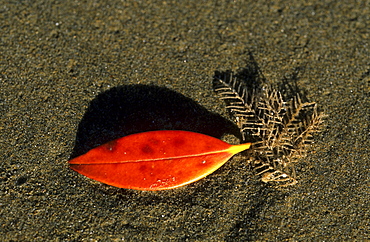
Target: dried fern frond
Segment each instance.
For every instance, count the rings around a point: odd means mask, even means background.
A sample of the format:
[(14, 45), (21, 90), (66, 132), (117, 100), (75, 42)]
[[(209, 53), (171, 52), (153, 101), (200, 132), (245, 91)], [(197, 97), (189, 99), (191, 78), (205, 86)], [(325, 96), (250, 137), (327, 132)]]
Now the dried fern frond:
[(291, 185), (297, 183), (295, 172), (294, 163), (306, 155), (309, 146), (312, 141), (312, 137), (314, 133), (318, 132), (323, 121), (324, 115), (317, 112), (316, 103), (303, 102), (298, 94), (290, 100), (284, 101), (280, 92), (267, 85), (260, 88), (249, 88), (238, 78), (233, 76), (232, 72), (225, 73), (217, 73), (213, 81), (213, 85), (214, 91), (218, 93), (221, 99), (225, 101), (226, 107), (232, 115), (241, 131), (242, 135), (244, 141), (248, 139), (254, 142), (249, 161), (258, 175), (261, 176), (263, 182), (277, 182), (283, 185)]

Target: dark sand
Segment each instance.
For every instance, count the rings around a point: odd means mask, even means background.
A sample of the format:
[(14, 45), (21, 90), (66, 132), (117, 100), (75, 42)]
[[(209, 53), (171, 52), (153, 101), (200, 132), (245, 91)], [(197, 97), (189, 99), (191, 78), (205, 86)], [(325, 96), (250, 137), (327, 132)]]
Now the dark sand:
[[(208, 241), (361, 240), (370, 239), (370, 150), (369, 146), (370, 74), (369, 42), (370, 10), (368, 0), (349, 4), (344, 1), (300, 1), (293, 3), (289, 1), (178, 1), (67, 1), (0, 1), (0, 159), (0, 241)], [(318, 135), (309, 156), (298, 165), (298, 185), (282, 188), (264, 184), (254, 176), (241, 155), (236, 156), (213, 174), (193, 184), (175, 190), (156, 192), (143, 192), (115, 188), (91, 180), (69, 169), (67, 162), (70, 158), (110, 139), (136, 132), (158, 129), (186, 129), (225, 138), (227, 134), (237, 135), (223, 104), (213, 92), (211, 82), (215, 71), (239, 70), (245, 67), (250, 52), (265, 76), (272, 83), (293, 82), (328, 115), (325, 130)], [(230, 138), (229, 142), (239, 143), (238, 138)]]

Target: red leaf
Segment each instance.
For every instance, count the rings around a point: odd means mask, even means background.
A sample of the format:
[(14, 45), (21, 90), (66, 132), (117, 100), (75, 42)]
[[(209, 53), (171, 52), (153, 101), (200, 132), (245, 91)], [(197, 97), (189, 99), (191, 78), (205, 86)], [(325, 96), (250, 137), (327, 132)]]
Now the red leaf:
[(231, 145), (213, 137), (197, 133), (185, 131), (153, 131), (135, 134), (123, 137), (107, 143), (91, 150), (85, 154), (73, 159), (69, 161), (70, 168), (88, 177), (110, 185), (123, 188), (142, 190), (162, 190), (176, 188), (196, 181), (210, 174), (220, 167), (235, 154), (240, 152), (249, 148), (251, 144), (247, 143), (238, 145)]

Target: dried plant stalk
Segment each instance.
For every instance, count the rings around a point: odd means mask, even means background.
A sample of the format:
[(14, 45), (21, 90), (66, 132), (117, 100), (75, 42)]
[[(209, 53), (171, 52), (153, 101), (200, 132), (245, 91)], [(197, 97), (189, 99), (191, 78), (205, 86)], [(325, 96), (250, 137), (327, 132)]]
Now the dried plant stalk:
[(312, 141), (313, 134), (319, 131), (325, 115), (318, 113), (316, 103), (312, 102), (303, 102), (298, 94), (289, 101), (284, 101), (280, 92), (274, 89), (269, 85), (262, 86), (261, 88), (249, 88), (238, 78), (233, 76), (232, 72), (216, 73), (213, 82), (214, 91), (218, 93), (221, 99), (226, 102), (226, 107), (231, 113), (240, 129), (244, 141), (248, 139), (254, 142), (249, 161), (257, 175), (261, 176), (262, 182), (277, 182), (281, 185), (292, 185), (297, 182), (294, 164), (301, 159), (306, 156), (308, 148)]

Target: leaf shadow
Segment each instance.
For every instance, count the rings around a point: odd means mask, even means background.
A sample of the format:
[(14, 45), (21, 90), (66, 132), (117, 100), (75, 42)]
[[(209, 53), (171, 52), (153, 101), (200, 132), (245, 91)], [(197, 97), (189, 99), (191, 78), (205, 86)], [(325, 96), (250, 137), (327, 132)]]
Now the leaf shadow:
[(181, 94), (167, 88), (153, 85), (139, 85), (124, 85), (112, 88), (100, 94), (91, 102), (78, 127), (75, 141), (75, 145), (70, 158), (73, 158), (83, 154), (95, 147), (121, 137), (140, 132), (159, 130), (186, 130), (206, 134), (220, 139), (226, 133), (233, 134), (240, 139), (240, 134), (236, 125), (232, 122), (215, 113), (210, 112), (195, 101)]

